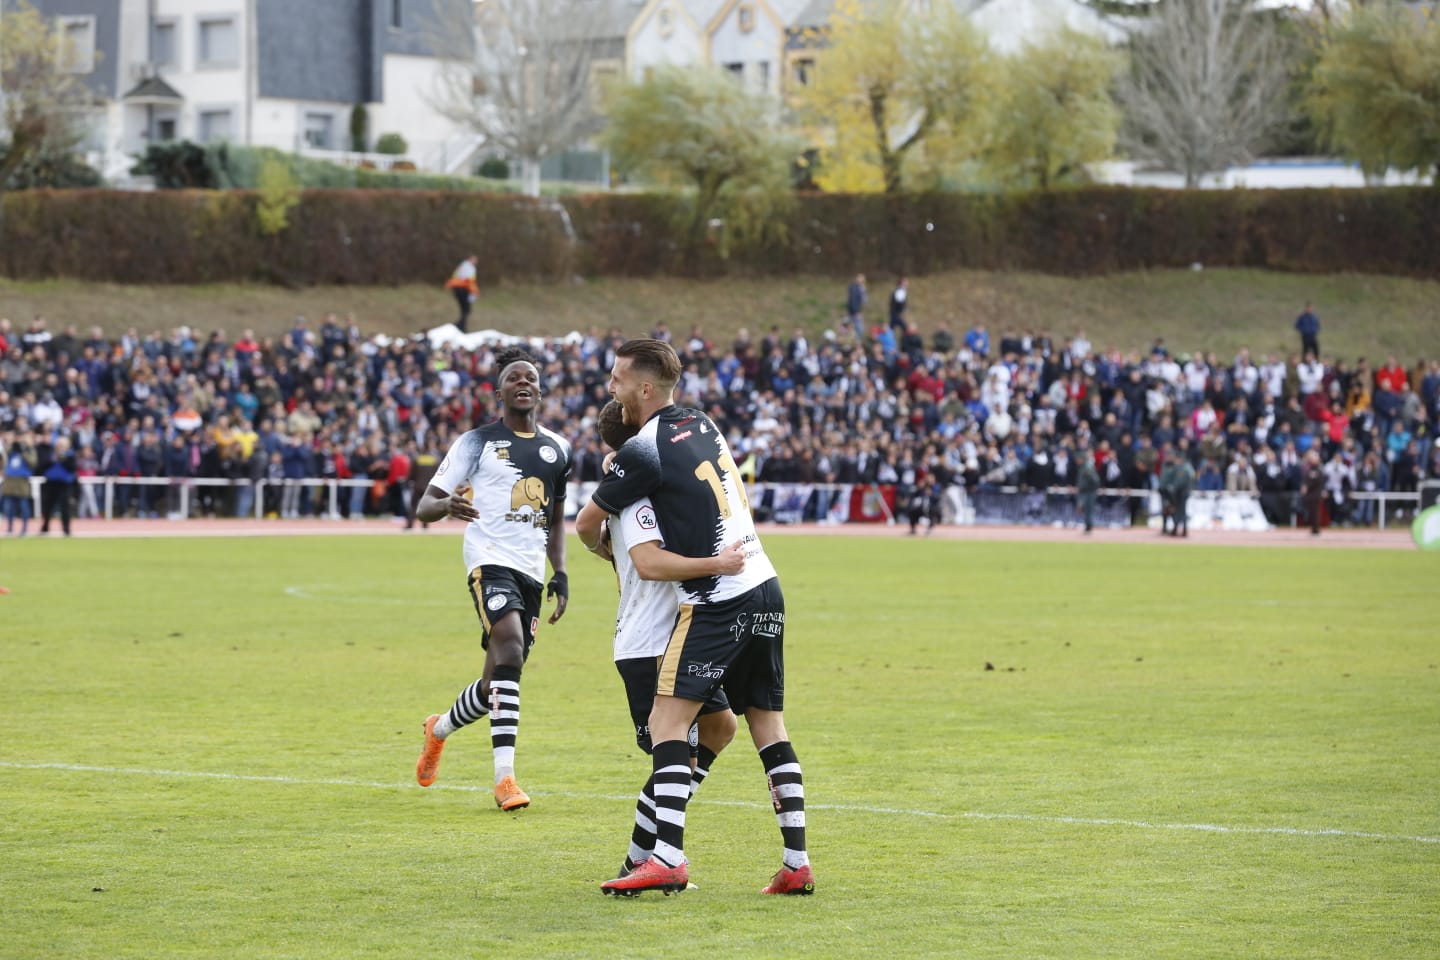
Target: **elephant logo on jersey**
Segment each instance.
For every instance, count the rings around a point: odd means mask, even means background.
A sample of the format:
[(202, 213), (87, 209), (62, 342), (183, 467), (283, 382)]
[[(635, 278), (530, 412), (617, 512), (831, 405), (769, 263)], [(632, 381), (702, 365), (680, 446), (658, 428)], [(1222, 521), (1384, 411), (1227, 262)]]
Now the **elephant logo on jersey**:
[[(550, 502), (543, 480), (537, 477), (523, 477), (514, 484), (511, 493), (511, 511), (505, 514), (504, 520), (529, 524), (537, 528), (548, 528), (549, 516), (546, 510)], [(530, 511), (520, 511), (525, 506), (531, 507)]]
[(511, 511), (527, 505), (537, 512), (543, 511), (548, 505), (549, 499), (545, 492), (543, 480), (537, 477), (523, 477), (514, 484), (511, 494)]

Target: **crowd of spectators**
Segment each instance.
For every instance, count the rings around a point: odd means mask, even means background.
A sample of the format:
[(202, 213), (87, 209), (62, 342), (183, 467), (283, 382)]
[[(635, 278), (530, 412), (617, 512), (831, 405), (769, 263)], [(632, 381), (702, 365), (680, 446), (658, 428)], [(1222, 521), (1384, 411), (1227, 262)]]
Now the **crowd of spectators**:
[[(746, 475), (761, 482), (892, 483), (906, 491), (939, 489), (951, 484), (986, 490), (1074, 487), (1081, 459), (1091, 459), (1105, 488), (1153, 489), (1167, 457), (1186, 457), (1197, 471), (1196, 489), (1255, 492), (1272, 524), (1290, 524), (1308, 454), (1322, 459), (1331, 522), (1372, 524), (1375, 502), (1351, 497), (1357, 491), (1413, 490), (1424, 477), (1440, 478), (1440, 447), (1432, 442), (1440, 403), (1440, 363), (1389, 358), (1379, 367), (1314, 356), (1218, 357), (1212, 352), (1172, 350), (1161, 339), (1142, 350), (1096, 349), (1082, 329), (1057, 340), (1044, 331), (953, 330), (939, 321), (924, 335), (903, 297), (872, 327), (850, 296), (845, 315), (826, 330), (742, 330), (729, 342), (713, 343), (697, 325), (678, 335), (662, 323), (649, 331), (591, 330), (531, 346), (545, 377), (541, 422), (574, 440), (576, 481), (597, 480), (602, 456), (593, 421), (604, 401), (613, 349), (630, 335), (647, 333), (671, 341), (682, 359), (681, 401), (705, 409), (726, 433)], [(402, 514), (419, 464), (436, 462), (458, 434), (496, 416), (494, 348), (433, 347), (425, 336), (389, 341), (364, 337), (354, 320), (329, 316), (313, 328), (300, 317), (282, 337), (188, 329), (106, 337), (98, 327), (83, 335), (71, 324), (54, 333), (42, 317), (20, 328), (0, 317), (0, 441), (6, 451), (33, 450), (29, 470), (47, 476), (61, 438), (72, 451), (73, 475), (117, 478), (113, 514), (155, 517), (176, 506), (164, 486), (125, 484), (126, 477), (229, 478), (234, 484), (196, 487), (192, 510), (219, 515), (253, 515), (256, 481), (267, 480), (262, 513), (288, 517), (322, 512), (330, 506), (313, 488), (280, 480), (365, 478), (370, 483), (347, 486), (339, 507), (346, 516)], [(80, 516), (100, 512), (93, 488), (82, 484), (77, 495)]]

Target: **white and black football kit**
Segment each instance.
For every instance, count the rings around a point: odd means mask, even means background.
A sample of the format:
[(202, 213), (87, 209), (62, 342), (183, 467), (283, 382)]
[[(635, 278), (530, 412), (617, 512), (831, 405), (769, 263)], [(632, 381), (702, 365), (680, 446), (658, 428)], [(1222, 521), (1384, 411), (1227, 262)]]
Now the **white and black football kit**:
[(498, 420), (462, 434), (451, 447), (429, 484), (451, 495), (468, 484), (478, 517), (465, 527), (463, 556), (469, 587), (484, 630), (486, 646), (493, 623), (512, 610), (520, 610), (527, 658), (533, 644), (540, 611), (551, 525), (563, 523), (563, 506), (572, 459), (570, 442), (542, 426), (533, 434), (514, 432)]
[(727, 544), (742, 541), (747, 562), (738, 575), (695, 578), (678, 583), (681, 604), (658, 671), (657, 693), (703, 703), (716, 689), (723, 689), (737, 714), (750, 705), (769, 710), (783, 710), (783, 661), (784, 603), (776, 573), (756, 533), (744, 485), (727, 443), (712, 421), (698, 410), (671, 405), (655, 413), (621, 449), (592, 497), (597, 505), (613, 515), (648, 496), (667, 550), (688, 557), (715, 557)]

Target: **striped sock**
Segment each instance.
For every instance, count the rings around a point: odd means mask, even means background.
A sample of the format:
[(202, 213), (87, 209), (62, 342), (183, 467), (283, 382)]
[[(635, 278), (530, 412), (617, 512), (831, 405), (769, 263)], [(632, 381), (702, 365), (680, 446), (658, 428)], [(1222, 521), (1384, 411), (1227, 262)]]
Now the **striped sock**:
[(695, 768), (691, 774), (690, 793), (692, 798), (709, 773), (709, 769), (716, 759), (716, 753), (702, 744), (697, 747), (697, 753), (695, 759)]
[(688, 743), (683, 740), (672, 740), (657, 744), (652, 749), (653, 785), (656, 807), (655, 813), (656, 837), (654, 857), (668, 866), (677, 866), (684, 862), (683, 843), (686, 805), (689, 799), (691, 775)]
[(520, 712), (520, 668), (506, 666), (495, 666), (490, 684), (491, 716), (490, 721), (495, 783), (499, 783), (505, 776), (514, 776), (514, 759)]
[(656, 840), (656, 828), (655, 817), (656, 807), (652, 776), (643, 789), (637, 801), (635, 813), (635, 821), (628, 853), (628, 859), (632, 865), (640, 863), (647, 859), (653, 854)]
[(443, 740), (455, 731), (484, 717), (489, 711), (482, 689), (483, 678), (476, 680), (459, 695), (451, 709), (438, 720), (433, 728), (432, 735), (438, 739)]
[(806, 847), (806, 829), (803, 780), (801, 768), (792, 746), (789, 741), (782, 741), (760, 749), (759, 755), (765, 768), (776, 816), (782, 835), (784, 849), (783, 858), (786, 868), (797, 869), (810, 863)]

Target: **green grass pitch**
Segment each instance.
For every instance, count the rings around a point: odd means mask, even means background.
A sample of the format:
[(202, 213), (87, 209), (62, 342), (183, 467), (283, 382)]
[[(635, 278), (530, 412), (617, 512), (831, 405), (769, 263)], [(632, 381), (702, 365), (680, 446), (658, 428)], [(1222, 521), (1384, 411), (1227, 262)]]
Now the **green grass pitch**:
[(435, 788), (412, 782), (423, 716), (444, 709), (480, 669), (478, 628), (464, 586), (458, 537), (443, 528), (420, 536), (259, 539), (3, 541), (0, 552), (0, 670), (0, 957), (456, 957), (1191, 958), (1440, 957), (1440, 556), (1420, 552), (1022, 543), (790, 536), (767, 538), (787, 595), (788, 722), (805, 771), (816, 897), (767, 899), (756, 892), (779, 864), (779, 839), (759, 763), (742, 732), (690, 808), (687, 848), (698, 889), (679, 897), (603, 898), (597, 889), (623, 857), (633, 796), (645, 776), (610, 659), (614, 575), (571, 541), (571, 612), (542, 633), (526, 673), (518, 768), (534, 806), (511, 816), (493, 807), (487, 730), (471, 728), (451, 741)]

